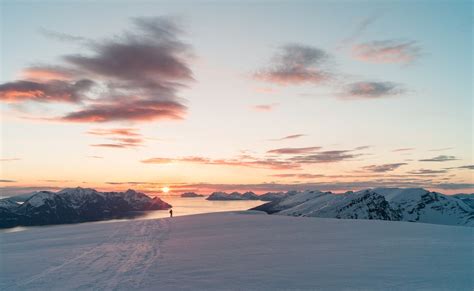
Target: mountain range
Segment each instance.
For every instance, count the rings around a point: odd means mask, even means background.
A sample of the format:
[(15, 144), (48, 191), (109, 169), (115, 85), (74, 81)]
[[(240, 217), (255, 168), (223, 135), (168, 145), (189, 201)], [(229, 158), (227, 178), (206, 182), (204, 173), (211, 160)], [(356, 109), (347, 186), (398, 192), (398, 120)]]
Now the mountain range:
[(335, 218), (344, 219), (369, 219), (416, 222), (451, 225), (474, 226), (474, 210), (473, 206), (474, 195), (451, 196), (429, 191), (421, 188), (375, 188), (355, 192), (351, 191), (341, 194), (336, 194), (329, 192), (311, 191), (293, 192), (278, 200), (264, 204), (252, 209), (264, 211), (270, 214), (293, 216)]
[(44, 191), (40, 191), (33, 194), (21, 204), (13, 199), (8, 198), (0, 200), (0, 227), (12, 227), (21, 225), (25, 226), (55, 224), (73, 223), (99, 220), (123, 217), (128, 215), (134, 211), (157, 210), (169, 209), (171, 205), (163, 201), (159, 197), (152, 198), (142, 193), (131, 190), (124, 192), (100, 192), (94, 189), (77, 187), (79, 188), (67, 188), (58, 192)]

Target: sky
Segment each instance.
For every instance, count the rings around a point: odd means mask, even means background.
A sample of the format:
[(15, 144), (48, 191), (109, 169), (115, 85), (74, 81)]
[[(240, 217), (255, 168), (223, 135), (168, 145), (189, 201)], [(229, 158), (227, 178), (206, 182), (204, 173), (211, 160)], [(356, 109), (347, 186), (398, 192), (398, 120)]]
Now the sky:
[(80, 186), (106, 190), (138, 189), (151, 194), (160, 194), (163, 187), (170, 187), (171, 193), (251, 190), (257, 192), (311, 189), (341, 191), (377, 187), (421, 187), (445, 193), (474, 192), (473, 166), (472, 41), (473, 3), (467, 1), (110, 1), (1, 1), (0, 108), (1, 112), (0, 187), (2, 194), (13, 194), (38, 190)]

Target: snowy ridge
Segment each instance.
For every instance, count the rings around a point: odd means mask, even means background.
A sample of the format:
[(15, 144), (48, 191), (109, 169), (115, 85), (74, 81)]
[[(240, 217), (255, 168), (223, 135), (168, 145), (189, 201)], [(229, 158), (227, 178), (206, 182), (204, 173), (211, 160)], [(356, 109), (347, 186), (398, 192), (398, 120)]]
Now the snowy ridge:
[(142, 193), (131, 190), (124, 192), (100, 192), (94, 189), (77, 187), (79, 188), (67, 188), (58, 192), (42, 191), (38, 192), (32, 196), (22, 204), (16, 204), (16, 208), (12, 206), (11, 202), (1, 202), (6, 205), (10, 205), (10, 208), (1, 208), (0, 215), (0, 227), (10, 227), (18, 225), (38, 225), (71, 223), (106, 219), (123, 216), (132, 211), (155, 210), (167, 209), (172, 206), (156, 197), (153, 199)]
[(354, 192), (350, 191), (343, 194), (334, 194), (330, 192), (310, 191), (300, 192), (282, 199), (259, 206), (253, 209), (264, 211), (270, 214), (276, 213), (280, 215), (352, 219), (369, 219), (403, 221), (431, 223), (436, 224), (474, 226), (474, 210), (460, 199), (419, 188), (377, 188)]
[(474, 209), (474, 193), (470, 194), (465, 194), (461, 193), (463, 194), (457, 194), (450, 196), (459, 199), (469, 206), (473, 209)]

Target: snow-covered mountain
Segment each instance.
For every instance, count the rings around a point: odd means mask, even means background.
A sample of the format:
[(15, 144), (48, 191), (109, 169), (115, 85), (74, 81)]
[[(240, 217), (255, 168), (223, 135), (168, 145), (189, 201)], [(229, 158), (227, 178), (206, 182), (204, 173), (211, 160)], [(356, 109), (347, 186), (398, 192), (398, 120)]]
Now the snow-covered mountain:
[(238, 192), (233, 192), (229, 194), (225, 192), (214, 192), (206, 199), (209, 200), (249, 200), (240, 193)]
[(0, 204), (0, 227), (9, 227), (17, 225), (40, 225), (69, 223), (98, 220), (123, 216), (132, 211), (155, 210), (167, 209), (172, 206), (157, 197), (153, 199), (142, 193), (131, 190), (124, 192), (101, 192), (88, 188), (79, 188), (67, 188), (58, 192), (42, 191), (38, 192), (32, 196), (21, 205), (8, 199), (3, 200)]
[(470, 207), (474, 209), (474, 193), (468, 194), (461, 193), (461, 194), (450, 195), (452, 196), (450, 197), (454, 197), (461, 200), (466, 204), (470, 206)]
[(227, 193), (225, 192), (214, 192), (206, 199), (209, 200), (255, 200), (272, 201), (280, 199), (289, 194), (281, 192), (276, 193), (272, 193), (270, 192), (265, 194), (259, 195), (258, 195), (253, 192), (249, 191), (242, 194), (238, 192)]
[(370, 219), (404, 221), (420, 222), (438, 224), (474, 226), (474, 210), (460, 199), (419, 188), (377, 188), (354, 192), (350, 191), (343, 194), (334, 194), (330, 192), (310, 191), (301, 192), (254, 208), (271, 214), (275, 213), (280, 215), (335, 218), (352, 219)]
[(246, 192), (242, 194), (243, 199), (248, 200), (260, 200), (260, 199), (259, 195), (258, 195), (253, 192), (249, 191), (250, 192)]
[(273, 201), (278, 200), (282, 198), (287, 196), (287, 193), (283, 192), (267, 192), (267, 193), (260, 195), (259, 194), (260, 200), (265, 201)]

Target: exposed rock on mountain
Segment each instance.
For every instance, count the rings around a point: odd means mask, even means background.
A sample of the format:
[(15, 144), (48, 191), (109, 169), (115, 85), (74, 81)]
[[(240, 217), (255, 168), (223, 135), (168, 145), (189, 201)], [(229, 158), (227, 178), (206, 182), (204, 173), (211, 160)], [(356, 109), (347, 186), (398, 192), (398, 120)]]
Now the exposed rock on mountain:
[(124, 192), (100, 192), (93, 189), (77, 187), (79, 188), (67, 188), (58, 192), (42, 191), (38, 192), (32, 196), (22, 204), (12, 205), (12, 201), (0, 203), (9, 207), (4, 207), (0, 206), (0, 227), (10, 227), (18, 225), (39, 225), (72, 223), (98, 220), (122, 217), (127, 215), (134, 211), (155, 210), (169, 209), (172, 206), (156, 197), (153, 199), (142, 193), (131, 190)]
[(330, 192), (310, 191), (301, 192), (254, 208), (271, 214), (275, 213), (281, 215), (334, 218), (357, 219), (370, 219), (404, 221), (420, 222), (438, 224), (474, 226), (474, 210), (460, 199), (446, 195), (417, 188), (402, 189), (398, 188), (378, 188), (354, 192), (350, 191), (343, 194), (334, 194)]

